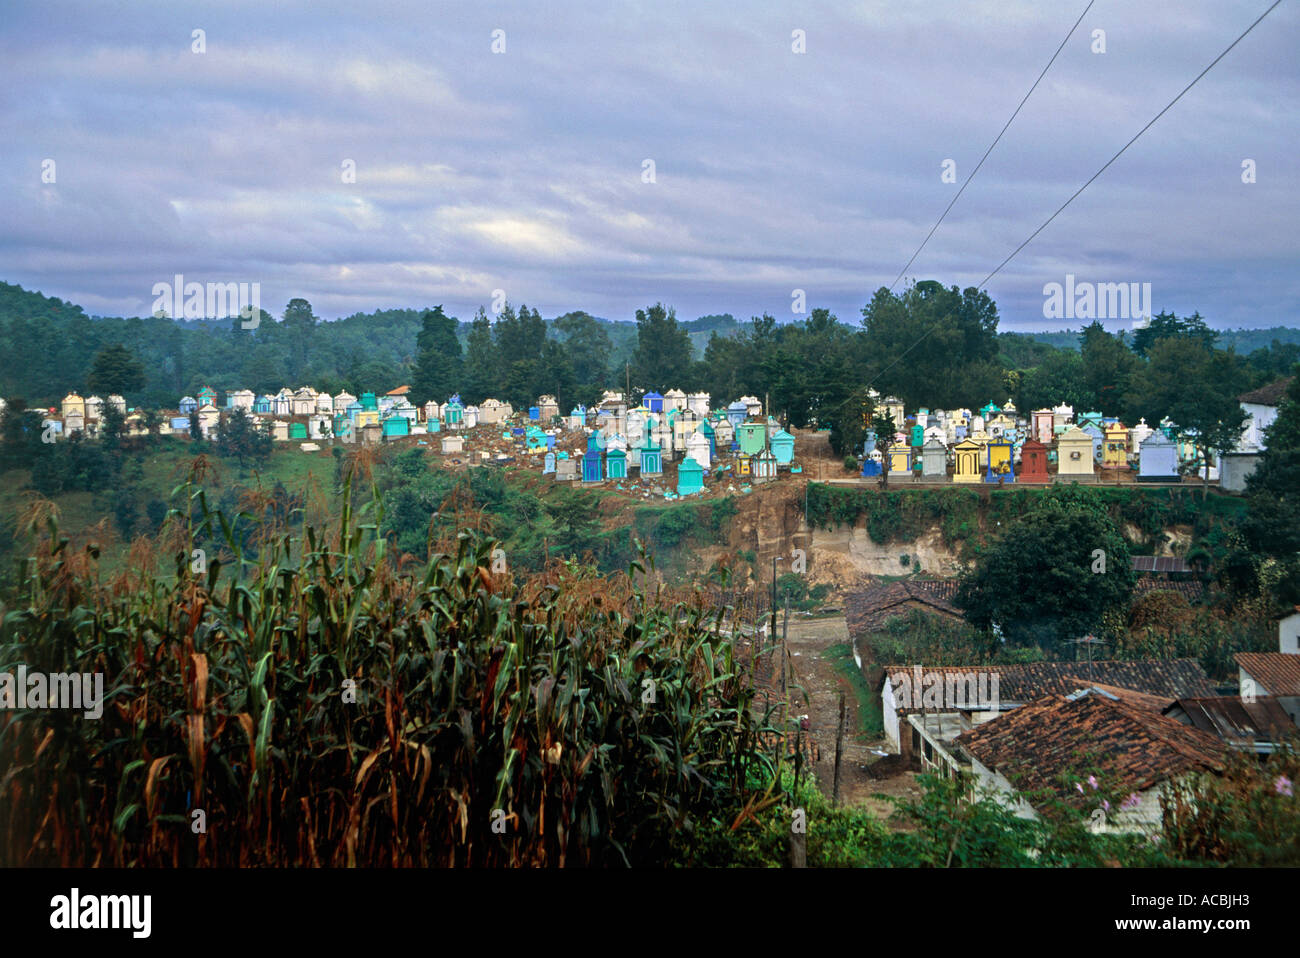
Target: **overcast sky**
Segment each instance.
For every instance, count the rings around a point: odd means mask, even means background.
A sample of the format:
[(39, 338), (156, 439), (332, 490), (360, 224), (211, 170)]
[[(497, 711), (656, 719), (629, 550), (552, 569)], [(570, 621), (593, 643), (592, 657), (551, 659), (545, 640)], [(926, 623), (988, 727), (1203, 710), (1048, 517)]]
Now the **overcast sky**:
[[(76, 302), (95, 315), (148, 315), (156, 282), (260, 282), (262, 306), (278, 316), (288, 298), (306, 296), (321, 317), (437, 303), (466, 320), (499, 289), (550, 317), (576, 308), (617, 320), (660, 300), (685, 319), (716, 312), (791, 318), (792, 289), (854, 324), (873, 290), (891, 284), (1082, 11), (1087, 0), (832, 3), (612, 2), (215, 2), (92, 2), (6, 3), (0, 26), (1, 91), (0, 278)], [(1065, 280), (1151, 283), (1154, 309), (1201, 313), (1219, 326), (1295, 325), (1300, 319), (1300, 162), (1297, 4), (1283, 3), (987, 285), (1007, 329), (1046, 329), (1043, 284)], [(978, 283), (1267, 7), (1270, 0), (1098, 1), (908, 275), (966, 287)], [(1255, 160), (1257, 183), (1242, 183), (1243, 160)], [(942, 183), (942, 164), (953, 160), (958, 183)], [(792, 51), (794, 30), (804, 30), (806, 53)], [(54, 160), (55, 183), (42, 182), (43, 161)], [(1096, 29), (1105, 30), (1105, 53), (1092, 53)], [(193, 30), (203, 29), (206, 52), (194, 53)], [(504, 53), (493, 53), (494, 30), (504, 31)], [(355, 162), (355, 183), (343, 182), (346, 160)]]

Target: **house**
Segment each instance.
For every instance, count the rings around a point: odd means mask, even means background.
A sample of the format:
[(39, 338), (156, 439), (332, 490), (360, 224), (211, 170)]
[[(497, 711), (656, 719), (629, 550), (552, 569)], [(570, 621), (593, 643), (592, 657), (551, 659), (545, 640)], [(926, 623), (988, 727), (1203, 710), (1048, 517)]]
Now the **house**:
[(688, 409), (687, 395), (682, 391), (674, 388), (667, 391), (663, 396), (664, 406), (665, 410), (673, 410), (684, 411)]
[[(65, 419), (71, 415), (76, 415), (84, 422), (86, 411), (85, 400), (74, 391), (64, 397), (61, 404), (61, 415)], [(194, 400), (188, 396), (181, 400), (183, 405), (188, 398), (192, 411)]]
[(706, 418), (701, 423), (699, 428), (697, 434), (702, 436), (708, 441), (709, 457), (709, 463), (701, 463), (707, 466), (717, 457), (716, 431)]
[(227, 393), (227, 399), (226, 408), (231, 409), (239, 408), (253, 413), (256, 396), (251, 390), (245, 389), (231, 391)]
[(1124, 470), (1128, 469), (1129, 431), (1122, 423), (1118, 421), (1107, 426), (1104, 431), (1104, 443), (1102, 457), (1102, 467), (1107, 469)]
[(200, 430), (205, 438), (211, 438), (215, 435), (219, 425), (220, 413), (214, 404), (208, 403), (201, 406), (197, 412)]
[(695, 461), (704, 469), (708, 469), (711, 464), (712, 445), (709, 439), (700, 431), (696, 431), (686, 440), (686, 455), (687, 459)]
[(580, 405), (574, 407), (567, 418), (566, 423), (567, 428), (572, 429), (576, 429), (585, 428), (586, 424), (587, 412), (586, 407)]
[(270, 422), (270, 433), (273, 441), (288, 441), (290, 437), (289, 434), (289, 423), (281, 419), (277, 419)]
[(1014, 483), (1015, 479), (1012, 444), (1008, 441), (990, 441), (986, 446), (987, 454), (987, 471), (983, 481), (990, 483)]
[(501, 422), (513, 415), (513, 410), (509, 403), (502, 402), (493, 398), (489, 398), (479, 405), (479, 417), (481, 422), (485, 424), (493, 424)]
[(1223, 491), (1245, 492), (1247, 479), (1257, 470), (1262, 451), (1246, 451), (1232, 450), (1219, 453), (1219, 486)]
[(653, 413), (664, 413), (664, 396), (656, 391), (652, 391), (645, 394), (642, 401), (642, 405), (648, 410)]
[[(886, 666), (881, 691), (882, 711), (887, 747), (909, 758), (915, 746), (928, 739), (935, 745), (950, 741), (963, 731), (1045, 697), (1067, 695), (1085, 686), (1100, 683), (1116, 694), (1140, 693), (1150, 698), (1146, 704), (1160, 709), (1181, 697), (1213, 696), (1216, 690), (1195, 659), (1075, 662), (1039, 662), (1013, 665), (928, 667), (896, 665)], [(847, 609), (854, 636), (862, 634), (860, 630), (879, 631), (883, 626), (856, 614), (852, 598)], [(913, 587), (907, 593), (916, 607), (925, 602), (920, 582), (907, 581), (891, 585)], [(961, 614), (947, 602), (930, 596), (927, 604), (943, 613), (945, 605), (955, 617)], [(971, 697), (981, 688), (988, 688), (989, 696)]]
[(345, 415), (349, 407), (354, 403), (358, 402), (357, 398), (345, 390), (336, 394), (333, 399), (333, 412), (335, 416)]
[(315, 412), (319, 414), (333, 415), (333, 398), (330, 394), (323, 392), (316, 393), (316, 401)]
[(307, 424), (303, 422), (293, 422), (289, 424), (289, 441), (305, 441), (309, 438)]
[(268, 416), (272, 414), (273, 404), (273, 399), (270, 395), (262, 394), (255, 399), (252, 410), (255, 415)]
[[(375, 394), (371, 392), (363, 392), (360, 398), (360, 408), (357, 412), (354, 420), (356, 427), (360, 430), (368, 426), (379, 426), (381, 418), (377, 400)], [(382, 435), (382, 426), (379, 433)]]
[(741, 454), (752, 455), (756, 454), (766, 446), (766, 431), (765, 424), (758, 422), (742, 422), (736, 426), (736, 440), (739, 445)]
[[(556, 455), (553, 451), (549, 451), (545, 454), (542, 475), (553, 475), (556, 470)], [(447, 451), (444, 445), (444, 456)]]
[(650, 437), (640, 451), (640, 473), (641, 477), (650, 476), (662, 475), (662, 452), (660, 447), (653, 437)]
[(115, 409), (120, 415), (125, 416), (127, 409), (124, 397), (118, 394), (110, 394), (107, 400), (107, 404)]
[(1039, 484), (1049, 483), (1051, 478), (1048, 472), (1048, 450), (1044, 443), (1036, 439), (1029, 439), (1023, 445), (1021, 451), (1021, 473), (1019, 479), (1020, 483)]
[(757, 480), (768, 480), (777, 478), (777, 461), (770, 449), (764, 448), (751, 457), (753, 477)]
[(958, 483), (981, 483), (981, 444), (971, 439), (963, 439), (954, 446), (954, 471), (953, 482)]
[(1294, 611), (1279, 620), (1279, 652), (1286, 654), (1300, 654), (1300, 606)]
[(888, 416), (892, 421), (895, 430), (903, 430), (906, 420), (904, 403), (895, 397), (889, 396), (882, 400), (877, 406), (875, 411), (877, 416)]
[(713, 427), (716, 435), (715, 451), (715, 457), (722, 451), (731, 452), (735, 437), (735, 426), (729, 414), (725, 417), (721, 417), (716, 420)]
[(932, 480), (943, 480), (947, 478), (947, 452), (945, 444), (937, 438), (932, 438), (923, 445), (921, 451), (921, 458), (922, 464), (921, 475), (923, 479)]
[(197, 395), (198, 402), (200, 406), (207, 404), (216, 406), (216, 391), (211, 387), (206, 385), (200, 389)]
[(709, 415), (710, 409), (710, 394), (706, 392), (696, 392), (688, 395), (687, 400), (687, 407), (701, 417), (705, 417)]
[[(464, 435), (460, 433), (447, 433), (440, 438), (440, 451), (443, 456), (459, 455), (463, 453), (465, 440)], [(553, 453), (550, 457), (550, 472), (555, 472), (554, 458)]]
[(460, 428), (463, 424), (464, 420), (464, 408), (460, 401), (459, 394), (452, 396), (442, 410), (442, 416), (443, 420), (449, 428), (456, 429)]
[(1161, 799), (1169, 786), (1193, 774), (1222, 769), (1225, 749), (1218, 737), (1103, 689), (1089, 686), (1063, 696), (1054, 695), (1020, 708), (957, 735), (952, 750), (960, 761), (968, 761), (977, 793), (991, 794), (1021, 818), (1038, 818), (1039, 811), (1032, 802), (1055, 801), (1087, 811), (1100, 804), (1083, 781), (1093, 775), (1108, 791), (1128, 797), (1122, 803), (1103, 813), (1098, 830), (1117, 832), (1139, 831), (1159, 825), (1162, 819)]
[(1236, 397), (1247, 417), (1242, 435), (1237, 445), (1237, 450), (1244, 452), (1259, 452), (1266, 448), (1266, 430), (1276, 420), (1279, 408), (1294, 377), (1287, 377)]
[(626, 479), (628, 474), (627, 469), (627, 454), (622, 448), (609, 448), (606, 454), (607, 475), (610, 480)]
[(795, 439), (793, 435), (779, 428), (770, 439), (770, 448), (778, 463), (782, 465), (789, 465), (793, 460)]
[(896, 444), (888, 450), (888, 478), (901, 480), (905, 479), (910, 480), (913, 474), (912, 463), (912, 449), (904, 444)]
[(1300, 725), (1300, 654), (1279, 652), (1240, 652), (1233, 655), (1239, 669), (1239, 684), (1242, 698), (1250, 701), (1266, 696), (1274, 698), (1295, 724)]
[(557, 459), (556, 466), (556, 473), (555, 477), (557, 481), (577, 481), (578, 477), (579, 464), (578, 460), (570, 457), (566, 454), (562, 453)]
[(582, 481), (586, 483), (599, 482), (603, 481), (601, 453), (599, 449), (589, 447), (582, 459)]
[(456, 428), (472, 429), (479, 425), (480, 421), (480, 413), (478, 407), (473, 405), (464, 406), (461, 423)]
[(308, 419), (308, 431), (310, 439), (324, 439), (332, 436), (333, 416), (319, 411)]
[(1064, 432), (1073, 421), (1074, 410), (1071, 405), (1062, 404), (1053, 408), (1053, 425), (1052, 427), (1053, 435), (1059, 435)]
[[(198, 405), (195, 398), (187, 395), (182, 397), (178, 404), (178, 412), (184, 415), (189, 415), (197, 411)], [(84, 415), (84, 402), (82, 408)], [(67, 398), (65, 398), (65, 403), (67, 402)]]
[(1138, 474), (1134, 479), (1139, 482), (1177, 482), (1180, 478), (1177, 445), (1161, 431), (1157, 430), (1147, 436), (1139, 448)]
[(424, 404), (422, 408), (422, 413), (423, 417), (426, 422), (432, 422), (441, 419), (441, 408), (437, 402), (431, 399)]
[(1139, 457), (1141, 444), (1155, 432), (1146, 422), (1145, 418), (1141, 418), (1138, 424), (1129, 429), (1128, 453), (1130, 462)]
[(1163, 714), (1216, 736), (1230, 748), (1262, 754), (1270, 754), (1297, 731), (1295, 724), (1276, 699), (1267, 696), (1255, 697), (1248, 701), (1239, 696), (1183, 697), (1165, 708)]
[(540, 397), (537, 405), (540, 420), (545, 423), (550, 424), (555, 417), (559, 415), (559, 406), (558, 402), (554, 396), (548, 394)]
[(728, 421), (733, 428), (738, 427), (749, 415), (748, 407), (745, 402), (738, 400), (728, 406), (726, 412), (726, 417)]
[(1095, 476), (1095, 463), (1093, 455), (1093, 438), (1077, 426), (1072, 426), (1057, 438), (1058, 461), (1057, 480), (1092, 480)]
[(764, 410), (763, 403), (754, 396), (742, 396), (738, 402), (745, 404), (747, 417), (758, 417), (762, 415)]
[(382, 421), (382, 435), (384, 439), (404, 437), (410, 435), (410, 420), (403, 416), (395, 414), (391, 414)]
[(693, 459), (685, 458), (678, 468), (678, 477), (677, 492), (680, 497), (700, 493), (704, 489), (703, 478), (703, 469), (699, 463)]

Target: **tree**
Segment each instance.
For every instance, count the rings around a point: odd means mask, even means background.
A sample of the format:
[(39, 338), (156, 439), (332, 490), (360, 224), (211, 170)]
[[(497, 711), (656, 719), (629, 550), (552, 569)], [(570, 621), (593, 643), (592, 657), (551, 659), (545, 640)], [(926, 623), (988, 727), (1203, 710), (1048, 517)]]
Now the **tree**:
[(1083, 367), (1083, 384), (1091, 401), (1097, 409), (1107, 415), (1119, 416), (1124, 413), (1124, 398), (1128, 391), (1135, 371), (1140, 367), (1141, 362), (1126, 345), (1122, 334), (1116, 335), (1109, 333), (1099, 321), (1094, 321), (1082, 330), (1080, 336), (1080, 350)]
[(131, 351), (121, 344), (113, 344), (103, 348), (95, 355), (87, 379), (87, 386), (90, 391), (107, 395), (116, 394), (124, 396), (143, 388), (145, 381), (144, 367)]
[(472, 321), (467, 340), (467, 346), (463, 369), (464, 382), (461, 391), (462, 400), (469, 403), (480, 403), (498, 389), (496, 354), (491, 324), (484, 309), (480, 307)]
[(557, 318), (554, 323), (554, 328), (563, 335), (564, 350), (571, 362), (574, 382), (579, 387), (589, 391), (598, 391), (606, 385), (609, 374), (609, 362), (612, 351), (612, 344), (608, 333), (601, 323), (583, 311), (574, 311)]
[(299, 381), (305, 376), (308, 370), (308, 360), (317, 321), (310, 303), (302, 298), (293, 298), (288, 303), (284, 312), (281, 328), (287, 338), (289, 347), (289, 373), (292, 378)]
[(1266, 447), (1255, 470), (1247, 480), (1247, 494), (1250, 507), (1243, 525), (1243, 534), (1254, 556), (1271, 560), (1277, 568), (1270, 575), (1275, 597), (1285, 605), (1300, 603), (1300, 366), (1296, 366), (1279, 408), (1277, 420), (1265, 431)]
[(113, 402), (106, 402), (102, 408), (102, 416), (99, 429), (99, 436), (105, 447), (111, 451), (120, 448), (125, 432), (125, 416)]
[(445, 314), (440, 304), (430, 310), (426, 310), (422, 317), (422, 327), (417, 339), (418, 356), (411, 383), (413, 400), (418, 406), (432, 400), (444, 401), (460, 388), (463, 373), (462, 350), (457, 334), (459, 323)]
[(246, 410), (237, 407), (223, 413), (217, 440), (217, 450), (223, 456), (238, 458), (241, 470), (245, 465), (246, 460), (265, 461), (271, 454), (273, 442), (269, 434), (258, 429)]
[(985, 629), (1000, 628), (1007, 641), (1021, 646), (1040, 645), (1051, 655), (1063, 656), (1068, 642), (1099, 629), (1108, 613), (1126, 608), (1136, 579), (1128, 546), (1114, 520), (1082, 490), (1061, 489), (1049, 492), (1034, 510), (1011, 523), (962, 575), (955, 601), (974, 625)]
[(1200, 341), (1208, 348), (1215, 348), (1219, 333), (1209, 328), (1198, 312), (1184, 319), (1179, 319), (1173, 312), (1162, 312), (1134, 331), (1131, 344), (1133, 352), (1144, 357), (1148, 357), (1152, 346), (1161, 339), (1170, 338), (1191, 338)]
[(875, 401), (865, 386), (853, 391), (836, 410), (829, 437), (830, 444), (836, 455), (843, 456), (855, 453), (862, 448), (875, 410)]
[(1203, 339), (1192, 337), (1172, 337), (1158, 340), (1150, 348), (1150, 358), (1143, 375), (1135, 380), (1128, 399), (1128, 407), (1153, 422), (1159, 422), (1162, 415), (1173, 421), (1180, 437), (1193, 443), (1201, 453), (1205, 468), (1203, 474), (1203, 496), (1208, 489), (1208, 469), (1212, 452), (1233, 448), (1241, 435), (1246, 415), (1237, 400), (1238, 372), (1232, 355), (1205, 345)]
[(956, 286), (946, 288), (936, 281), (928, 280), (910, 286), (899, 296), (882, 286), (862, 310), (865, 335), (865, 354), (869, 359), (867, 382), (883, 394), (899, 396), (910, 407), (924, 404), (942, 408), (978, 405), (1004, 389), (997, 360), (997, 306), (987, 293), (972, 287), (959, 291)]
[(876, 447), (882, 454), (881, 488), (887, 490), (890, 463), (889, 456), (890, 450), (895, 443), (895, 435), (900, 427), (882, 407), (876, 407), (870, 417), (871, 427), (876, 432)]
[(636, 310), (637, 344), (632, 360), (632, 380), (634, 385), (642, 389), (680, 388), (687, 384), (692, 370), (693, 347), (687, 330), (677, 320), (673, 309), (657, 302), (654, 306)]

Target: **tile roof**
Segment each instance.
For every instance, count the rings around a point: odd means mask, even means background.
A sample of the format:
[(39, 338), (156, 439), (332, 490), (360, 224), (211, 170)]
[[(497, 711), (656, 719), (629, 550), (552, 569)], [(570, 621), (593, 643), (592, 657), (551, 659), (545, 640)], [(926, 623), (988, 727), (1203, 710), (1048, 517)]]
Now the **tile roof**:
[(1001, 774), (1022, 792), (1050, 792), (1072, 806), (1096, 801), (1091, 796), (1078, 794), (1064, 779), (1069, 774), (1096, 773), (1104, 786), (1119, 793), (1136, 792), (1189, 772), (1220, 769), (1225, 747), (1215, 736), (1154, 711), (1092, 689), (1075, 697), (1052, 696), (1015, 710), (961, 734), (955, 741), (960, 751)]
[[(998, 677), (998, 700), (1002, 708), (1012, 708), (1050, 696), (1068, 695), (1091, 683), (1102, 683), (1114, 695), (1117, 688), (1157, 699), (1162, 707), (1181, 697), (1215, 695), (1215, 690), (1198, 661), (1191, 659), (1159, 660), (1094, 661), (1091, 666), (1086, 662), (1044, 662), (1009, 665), (923, 668), (923, 673), (964, 674), (987, 672)], [(896, 686), (902, 674), (914, 675), (914, 666), (894, 664), (885, 667), (884, 674)], [(946, 701), (949, 686), (945, 681), (941, 708), (954, 710), (964, 707), (964, 703)], [(921, 709), (897, 709), (901, 714)], [(1144, 707), (1153, 708), (1156, 702), (1146, 701)]]
[(1249, 392), (1237, 396), (1238, 402), (1253, 404), (1273, 406), (1279, 405), (1294, 377), (1286, 377)]
[(1300, 655), (1291, 653), (1271, 652), (1243, 652), (1233, 654), (1238, 665), (1254, 679), (1260, 687), (1260, 692), (1276, 696), (1289, 696), (1300, 695)]
[[(877, 631), (893, 616), (905, 614), (908, 610), (919, 605), (929, 611), (960, 619), (962, 614), (942, 592), (948, 587), (942, 582), (933, 583), (926, 581), (903, 580), (874, 585), (850, 594), (845, 603), (849, 628), (855, 634), (865, 631)], [(951, 587), (955, 592), (955, 581)]]
[(1134, 596), (1139, 597), (1151, 592), (1162, 591), (1171, 591), (1184, 596), (1190, 604), (1201, 600), (1206, 595), (1206, 587), (1204, 582), (1198, 579), (1174, 580), (1155, 575), (1139, 575), (1134, 588)]
[(1180, 699), (1163, 710), (1165, 715), (1181, 712), (1194, 727), (1210, 733), (1229, 743), (1253, 743), (1257, 741), (1275, 741), (1296, 733), (1296, 726), (1276, 699), (1264, 695), (1253, 702), (1244, 702), (1240, 696), (1218, 696)]

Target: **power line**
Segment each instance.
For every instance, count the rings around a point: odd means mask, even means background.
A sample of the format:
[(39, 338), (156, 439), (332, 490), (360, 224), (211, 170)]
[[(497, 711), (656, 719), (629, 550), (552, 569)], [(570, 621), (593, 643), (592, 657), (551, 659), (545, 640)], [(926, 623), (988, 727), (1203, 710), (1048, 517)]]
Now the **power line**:
[(1043, 230), (1138, 139), (1170, 109), (1272, 11), (1283, 1), (1275, 0), (1269, 7), (1189, 83), (1158, 113), (1053, 213), (1024, 241), (978, 284), (982, 287)]
[(1095, 1), (1090, 0), (1025, 95), (981, 158), (917, 249), (912, 255), (889, 288), (891, 292), (918, 256), (977, 173), (1055, 61), (1074, 32)]
[[(991, 272), (979, 283), (977, 288), (982, 288), (1083, 192), (1093, 182), (1172, 107), (1266, 17), (1283, 1), (1275, 1), (1190, 82), (1136, 134), (1081, 186), (1024, 241), (1018, 246)], [(927, 338), (938, 326), (934, 325), (888, 365), (874, 375), (873, 379), (877, 379), (896, 365)]]

